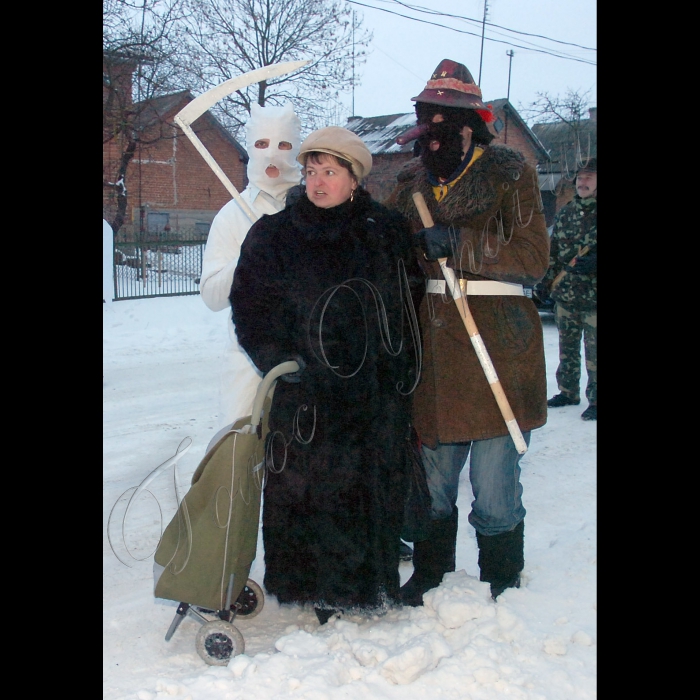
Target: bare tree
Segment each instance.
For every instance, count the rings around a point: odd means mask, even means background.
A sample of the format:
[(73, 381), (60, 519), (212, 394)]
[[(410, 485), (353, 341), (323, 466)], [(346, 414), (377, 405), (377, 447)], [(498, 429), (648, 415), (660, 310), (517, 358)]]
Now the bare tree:
[(569, 88), (563, 96), (553, 96), (546, 92), (537, 92), (535, 100), (522, 110), (527, 119), (541, 122), (560, 121), (569, 124), (570, 128), (575, 128), (587, 115), (590, 102), (590, 89), (582, 93)]
[(298, 72), (256, 84), (235, 93), (218, 104), (216, 110), (218, 116), (235, 134), (246, 121), (253, 103), (277, 105), (291, 101), (300, 117), (305, 130), (327, 125), (331, 114), (337, 113), (339, 94), (352, 88), (357, 66), (365, 62), (366, 56), (365, 48), (372, 38), (343, 2), (336, 0), (187, 0), (190, 14), (181, 36), (185, 48), (180, 52), (180, 65), (193, 92), (200, 93), (230, 78), (261, 67), (281, 62), (310, 59), (311, 63)]
[(252, 105), (293, 103), (307, 131), (339, 120), (339, 94), (352, 87), (357, 67), (365, 61), (365, 49), (371, 38), (342, 0), (103, 0), (103, 141), (118, 156), (106, 158), (103, 167), (103, 189), (106, 194), (105, 214), (116, 234), (127, 220), (129, 189), (135, 189), (126, 181), (130, 163), (148, 146), (165, 138), (174, 138), (177, 131), (159, 115), (158, 99), (188, 89), (196, 96), (230, 78), (264, 66), (287, 61), (310, 59), (311, 63), (299, 71), (244, 88), (219, 103), (211, 110), (234, 135), (247, 120)]
[(107, 158), (103, 164), (103, 188), (110, 203), (105, 209), (115, 235), (125, 223), (128, 203), (127, 170), (137, 151), (163, 138), (172, 138), (172, 131), (153, 108), (153, 100), (177, 87), (177, 72), (173, 58), (177, 50), (175, 29), (183, 19), (186, 8), (181, 0), (103, 0), (103, 143), (113, 146), (118, 156), (115, 161)]
[(578, 168), (594, 155), (597, 149), (597, 125), (589, 120), (590, 90), (584, 92), (568, 89), (563, 96), (553, 96), (546, 92), (538, 92), (536, 100), (525, 107), (520, 106), (520, 111), (528, 121), (535, 122), (532, 126), (533, 132), (538, 136), (550, 153), (551, 159), (550, 166), (558, 169), (564, 179), (570, 180)]

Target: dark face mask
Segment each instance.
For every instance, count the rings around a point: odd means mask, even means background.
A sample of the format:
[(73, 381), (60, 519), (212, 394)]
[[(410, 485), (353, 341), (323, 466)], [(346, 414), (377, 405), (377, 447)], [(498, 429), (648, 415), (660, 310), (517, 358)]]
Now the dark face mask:
[[(428, 171), (438, 178), (449, 178), (459, 166), (463, 158), (462, 151), (462, 144), (461, 127), (449, 121), (445, 121), (438, 123), (430, 123), (429, 130), (418, 139), (421, 150), (421, 159)], [(430, 144), (433, 140), (439, 143), (439, 148), (434, 151), (430, 151)]]

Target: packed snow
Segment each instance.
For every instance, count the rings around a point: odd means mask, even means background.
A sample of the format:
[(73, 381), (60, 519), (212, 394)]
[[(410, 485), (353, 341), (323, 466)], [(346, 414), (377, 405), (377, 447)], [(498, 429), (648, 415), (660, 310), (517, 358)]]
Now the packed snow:
[[(273, 596), (266, 596), (262, 611), (252, 619), (235, 621), (245, 640), (245, 651), (225, 666), (207, 666), (194, 649), (199, 623), (188, 615), (168, 643), (164, 640), (178, 602), (153, 598), (153, 554), (163, 528), (169, 523), (209, 442), (218, 429), (218, 380), (221, 357), (227, 338), (227, 312), (212, 313), (197, 295), (103, 303), (104, 464), (103, 469), (103, 699), (108, 700), (153, 700), (180, 696), (184, 700), (346, 700), (358, 698), (417, 700), (468, 699), (586, 700), (596, 697), (596, 424), (579, 418), (587, 404), (550, 410), (547, 425), (533, 432), (530, 447), (521, 462), (525, 508), (525, 566), (520, 589), (508, 589), (494, 603), (487, 584), (478, 581), (476, 535), (466, 519), (472, 498), (466, 468), (460, 484), (460, 519), (455, 572), (446, 575), (441, 586), (426, 594), (424, 607), (394, 609), (379, 617), (337, 616), (321, 627), (311, 607), (280, 606)], [(557, 332), (551, 316), (543, 315), (549, 396), (556, 394)], [(132, 503), (125, 519), (125, 505), (137, 486), (179, 450), (182, 454), (174, 467), (163, 468)], [(250, 577), (261, 585), (265, 569), (261, 536)], [(412, 574), (411, 563), (400, 564), (402, 583)]]

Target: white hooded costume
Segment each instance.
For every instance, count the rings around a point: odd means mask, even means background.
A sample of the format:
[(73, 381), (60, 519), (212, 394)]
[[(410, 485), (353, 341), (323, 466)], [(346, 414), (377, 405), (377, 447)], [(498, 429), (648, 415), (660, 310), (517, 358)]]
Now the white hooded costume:
[[(213, 311), (228, 309), (229, 341), (224, 351), (219, 394), (219, 426), (224, 426), (250, 413), (256, 390), (262, 376), (243, 349), (239, 347), (231, 317), (229, 295), (242, 244), (252, 223), (235, 200), (231, 200), (218, 213), (212, 223), (204, 253), (200, 286), (200, 294), (206, 305)], [(246, 147), (249, 157), (247, 168), (249, 184), (240, 195), (258, 216), (277, 213), (284, 208), (288, 190), (301, 182), (301, 170), (296, 158), (301, 144), (300, 121), (289, 104), (282, 107), (262, 107), (253, 103), (250, 118), (246, 126)], [(263, 139), (270, 139), (268, 148), (256, 148), (254, 143)], [(291, 150), (279, 149), (280, 142), (292, 143)], [(277, 170), (268, 170), (273, 165)], [(269, 176), (278, 172), (276, 177)]]

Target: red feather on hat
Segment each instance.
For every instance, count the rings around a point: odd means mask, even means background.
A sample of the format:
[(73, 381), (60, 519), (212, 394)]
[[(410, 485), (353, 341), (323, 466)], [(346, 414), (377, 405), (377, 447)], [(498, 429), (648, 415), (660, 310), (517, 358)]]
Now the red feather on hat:
[(487, 124), (494, 122), (496, 117), (492, 110), (492, 105), (489, 104), (485, 110), (481, 109), (477, 109), (475, 110)]

